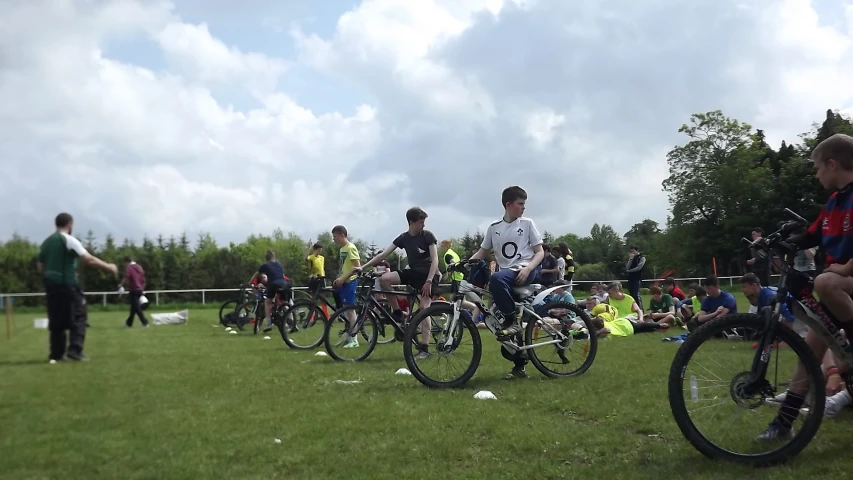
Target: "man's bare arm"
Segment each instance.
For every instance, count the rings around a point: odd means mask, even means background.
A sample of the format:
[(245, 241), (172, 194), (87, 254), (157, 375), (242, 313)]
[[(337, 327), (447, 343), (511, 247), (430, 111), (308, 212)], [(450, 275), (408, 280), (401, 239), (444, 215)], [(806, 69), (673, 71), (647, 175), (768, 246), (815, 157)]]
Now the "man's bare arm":
[(487, 257), (489, 252), (485, 249), (481, 247), (480, 247), (478, 251), (473, 254), (470, 258), (470, 260), (485, 260)]

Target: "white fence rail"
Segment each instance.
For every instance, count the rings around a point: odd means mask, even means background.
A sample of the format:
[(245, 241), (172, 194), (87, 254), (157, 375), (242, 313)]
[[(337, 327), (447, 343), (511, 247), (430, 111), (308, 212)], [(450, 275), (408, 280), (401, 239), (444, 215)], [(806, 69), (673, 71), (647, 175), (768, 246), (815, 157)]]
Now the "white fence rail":
[[(229, 288), (225, 289), (197, 289), (175, 290), (153, 290), (144, 292), (155, 305), (160, 305), (160, 293), (165, 295), (172, 294), (200, 293), (201, 303), (206, 305), (206, 293), (235, 292), (239, 292), (240, 288)], [(45, 295), (42, 291), (35, 293), (4, 293), (0, 294), (0, 303), (5, 302), (5, 298), (43, 297)], [(86, 292), (86, 297), (98, 296), (102, 296), (102, 303), (104, 306), (108, 305), (108, 297), (120, 295), (118, 291), (111, 291), (109, 292)], [(575, 288), (595, 283), (602, 283), (607, 284), (616, 281), (626, 283), (628, 280), (591, 280), (587, 281), (572, 281)], [(706, 277), (676, 278), (676, 280), (685, 287), (690, 283), (700, 283)], [(737, 279), (742, 276), (736, 276), (718, 277), (722, 285), (728, 282), (730, 287), (735, 285)], [(647, 285), (662, 281), (660, 279), (644, 279), (643, 283)], [(296, 290), (304, 290), (308, 287), (292, 287)], [(441, 287), (448, 288), (450, 284), (442, 284)], [(778, 278), (778, 275), (772, 275), (771, 278), (775, 277)]]

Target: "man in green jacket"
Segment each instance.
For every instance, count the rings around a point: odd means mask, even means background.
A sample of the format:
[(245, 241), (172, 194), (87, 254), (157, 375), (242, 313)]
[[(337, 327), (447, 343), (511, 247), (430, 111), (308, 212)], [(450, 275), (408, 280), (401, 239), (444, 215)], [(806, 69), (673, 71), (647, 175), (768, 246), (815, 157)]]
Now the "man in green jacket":
[[(45, 239), (39, 250), (37, 268), (44, 281), (48, 314), (48, 326), (50, 334), (50, 363), (55, 363), (66, 358), (78, 361), (89, 360), (83, 351), (87, 319), (86, 300), (78, 282), (77, 273), (78, 260), (89, 266), (93, 266), (109, 272), (115, 276), (119, 273), (115, 264), (107, 263), (88, 253), (79, 240), (72, 236), (73, 218), (69, 213), (60, 213), (55, 220), (56, 232)], [(66, 331), (70, 332), (69, 343), (66, 347)]]

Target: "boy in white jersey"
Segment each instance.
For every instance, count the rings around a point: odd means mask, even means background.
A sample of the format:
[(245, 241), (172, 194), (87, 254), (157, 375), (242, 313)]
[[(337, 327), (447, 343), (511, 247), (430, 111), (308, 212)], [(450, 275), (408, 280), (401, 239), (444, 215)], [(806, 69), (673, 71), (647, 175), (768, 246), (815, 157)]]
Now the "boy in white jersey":
[[(530, 284), (535, 277), (540, 263), (544, 257), (541, 237), (532, 219), (523, 217), (527, 196), (526, 191), (517, 186), (511, 186), (502, 191), (502, 203), (505, 209), (504, 217), (489, 226), (479, 250), (472, 256), (470, 260), (482, 260), (487, 258), (490, 250), (494, 250), (494, 257), (500, 268), (491, 276), (488, 287), (496, 307), (503, 317), (502, 330), (497, 333), (497, 339), (503, 342), (521, 333), (521, 325), (517, 322), (512, 288)], [(524, 369), (528, 359), (522, 350), (512, 354), (503, 346), (501, 350), (504, 357), (514, 362), (515, 366), (505, 379), (522, 378), (527, 376)]]

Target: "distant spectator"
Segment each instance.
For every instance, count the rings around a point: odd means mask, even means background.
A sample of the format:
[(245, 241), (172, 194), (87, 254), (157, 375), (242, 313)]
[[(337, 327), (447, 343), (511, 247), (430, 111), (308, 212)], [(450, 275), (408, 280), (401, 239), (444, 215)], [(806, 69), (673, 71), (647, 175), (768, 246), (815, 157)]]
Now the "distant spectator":
[(451, 282), (451, 289), (450, 293), (453, 294), (457, 292), (460, 283), (464, 278), (464, 273), (460, 271), (456, 272), (446, 272), (447, 265), (460, 262), (460, 257), (452, 248), (452, 240), (446, 239), (441, 242), (439, 248), (439, 254), (440, 264), (444, 265), (445, 275)]
[(652, 285), (649, 290), (651, 297), (649, 308), (649, 313), (646, 317), (647, 320), (671, 326), (675, 325), (676, 321), (675, 312), (675, 305), (672, 296), (663, 292), (658, 286)]
[(567, 252), (561, 246), (553, 247), (552, 253), (557, 261), (557, 266), (558, 272), (557, 279), (561, 280), (565, 280), (566, 270), (566, 260), (565, 256)]
[(128, 295), (130, 306), (130, 312), (125, 324), (127, 328), (131, 328), (135, 317), (138, 315), (143, 328), (148, 327), (149, 323), (140, 304), (140, 299), (144, 293), (146, 282), (146, 277), (143, 268), (129, 256), (125, 256), (124, 259), (125, 266), (124, 277), (121, 283), (128, 291)]
[(573, 258), (573, 253), (566, 243), (560, 243), (559, 246), (566, 263), (565, 273), (563, 278), (567, 281), (570, 287), (571, 287), (576, 268), (576, 264)]
[(626, 318), (630, 320), (642, 321), (643, 317), (643, 312), (636, 302), (632, 295), (624, 293), (620, 282), (613, 282), (608, 287), (608, 299), (607, 303), (617, 309), (618, 314), (617, 318)]
[(706, 291), (699, 285), (694, 283), (689, 286), (686, 299), (677, 303), (676, 308), (677, 315), (680, 320), (685, 323), (692, 319), (701, 309), (701, 303), (707, 295)]
[(309, 240), (305, 259), (308, 264), (308, 273), (309, 277), (308, 286), (308, 291), (312, 293), (316, 292), (325, 287), (325, 258), (322, 254), (323, 246), (319, 243), (313, 243)]
[(714, 319), (733, 313), (737, 313), (737, 305), (735, 297), (730, 293), (722, 290), (719, 285), (719, 282), (716, 276), (709, 276), (704, 280), (703, 285), (708, 295), (702, 302), (700, 312), (686, 324), (691, 332), (703, 324)]
[(640, 309), (643, 310), (642, 300), (640, 296), (640, 291), (646, 259), (644, 255), (640, 251), (638, 246), (634, 245), (629, 248), (629, 258), (626, 265), (626, 269), (628, 276), (628, 288), (630, 296), (633, 297)]
[(602, 303), (606, 302), (609, 297), (608, 296), (607, 289), (605, 285), (597, 283), (593, 283), (590, 289), (590, 294), (595, 297), (596, 297), (599, 302)]
[[(757, 276), (753, 273), (746, 273), (740, 280), (742, 292), (753, 307), (749, 310), (757, 312), (766, 307), (772, 306), (777, 294), (777, 287), (762, 286)], [(785, 321), (783, 324), (795, 330), (801, 337), (805, 337), (807, 326), (795, 318), (786, 305), (782, 303), (780, 314)]]
[[(770, 265), (770, 260), (768, 257), (761, 255), (757, 249), (752, 249), (752, 257), (747, 260), (747, 264), (751, 266), (752, 272), (756, 274), (762, 285), (769, 285)], [(751, 234), (753, 241), (757, 240), (763, 236), (763, 231), (760, 227), (752, 230)]]
[(567, 290), (568, 282), (563, 279), (558, 279), (555, 284), (560, 286), (562, 288), (558, 288), (552, 292), (552, 294), (545, 298), (545, 302), (564, 302), (573, 304), (577, 304), (576, 300), (571, 292)]
[(662, 283), (662, 287), (663, 292), (668, 294), (679, 301), (685, 300), (686, 296), (684, 292), (677, 284), (676, 280), (672, 277), (667, 277)]
[(539, 275), (538, 283), (539, 283), (546, 287), (552, 286), (557, 279), (558, 271), (556, 258), (553, 257), (551, 246), (547, 244), (543, 245), (544, 254)]

